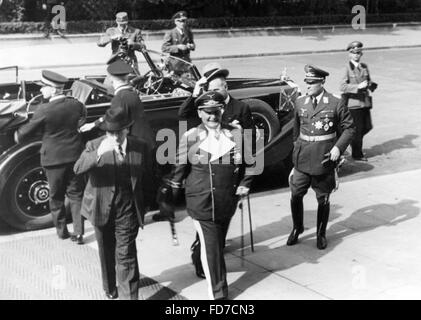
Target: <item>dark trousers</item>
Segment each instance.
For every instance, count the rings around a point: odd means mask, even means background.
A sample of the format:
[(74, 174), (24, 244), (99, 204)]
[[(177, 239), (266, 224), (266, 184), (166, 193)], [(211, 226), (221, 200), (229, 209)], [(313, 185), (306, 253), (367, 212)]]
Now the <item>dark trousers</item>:
[(350, 109), (351, 114), (354, 122), (356, 131), (353, 139), (351, 143), (352, 153), (352, 158), (359, 158), (363, 157), (363, 139), (364, 135), (368, 133), (372, 128), (372, 122), (371, 118), (370, 109), (366, 108), (360, 108), (358, 109)]
[(84, 226), (83, 219), (80, 213), (84, 187), (84, 181), (83, 176), (76, 176), (73, 171), (74, 162), (69, 164), (57, 165), (58, 166), (45, 167), (46, 174), (50, 190), (50, 197), (49, 201), (50, 211), (52, 215), (54, 224), (57, 230), (58, 237), (63, 237), (68, 234), (66, 221), (65, 196), (69, 199), (70, 208), (73, 220), (74, 232), (76, 234), (84, 235)]
[(302, 172), (294, 168), (294, 173), (290, 182), (292, 197), (296, 197), (303, 198), (306, 193), (310, 187), (315, 191), (317, 200), (320, 203), (324, 201), (326, 197), (328, 197), (335, 187), (336, 184), (334, 171), (325, 174), (319, 175), (311, 175), (307, 173)]
[(208, 284), (209, 296), (211, 300), (220, 299), (228, 298), (228, 288), (226, 276), (226, 266), (223, 252), (225, 241), (226, 230), (228, 229), (229, 221), (225, 219), (220, 221), (209, 221), (193, 220), (197, 232), (199, 236), (200, 242), (201, 259), (202, 265)]
[(139, 227), (138, 219), (134, 210), (123, 211), (118, 208), (113, 208), (108, 221), (104, 226), (98, 227), (94, 227), (97, 240), (100, 259), (103, 287), (104, 291), (108, 293), (113, 293), (116, 289), (116, 279), (118, 283), (118, 293), (120, 299), (138, 300), (139, 276), (139, 270), (137, 256), (136, 239)]

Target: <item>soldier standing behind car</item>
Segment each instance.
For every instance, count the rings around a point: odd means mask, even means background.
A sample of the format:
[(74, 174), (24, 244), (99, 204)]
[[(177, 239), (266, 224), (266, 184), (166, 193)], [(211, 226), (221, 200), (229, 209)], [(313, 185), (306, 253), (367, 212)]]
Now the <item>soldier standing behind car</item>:
[(161, 47), (162, 52), (170, 53), (170, 55), (180, 58), (186, 61), (191, 62), (190, 51), (194, 51), (196, 47), (193, 38), (193, 34), (189, 27), (186, 25), (187, 21), (187, 13), (184, 11), (180, 11), (173, 15), (172, 19), (176, 26), (165, 34), (164, 38), (164, 42)]
[(306, 76), (304, 80), (307, 84), (307, 95), (297, 98), (294, 114), (294, 128), (293, 133), (294, 147), (292, 157), (294, 167), (291, 173), (290, 181), (291, 195), (291, 209), (293, 224), (293, 229), (287, 240), (287, 245), (291, 246), (297, 243), (299, 235), (304, 231), (303, 214), (303, 198), (310, 186), (315, 191), (318, 204), (317, 215), (317, 248), (321, 250), (327, 248), (326, 231), (329, 218), (330, 208), (329, 196), (336, 186), (335, 175), (335, 169), (336, 163), (351, 141), (355, 131), (353, 121), (348, 109), (342, 100), (327, 92), (323, 86), (328, 72), (310, 65), (305, 65)]
[(204, 273), (208, 282), (209, 295), (211, 299), (228, 299), (228, 287), (226, 277), (226, 269), (223, 251), (225, 240), (226, 230), (237, 205), (237, 196), (244, 196), (248, 194), (252, 176), (247, 174), (241, 146), (241, 131), (221, 124), (221, 113), (225, 98), (220, 93), (214, 92), (207, 92), (197, 98), (195, 103), (198, 110), (198, 115), (202, 120), (202, 124), (188, 131), (181, 139), (173, 176), (170, 183), (175, 191), (175, 198), (183, 180), (186, 179), (185, 185), (186, 203), (187, 212), (192, 219), (200, 239), (201, 253), (201, 259)]
[(104, 35), (102, 35), (97, 43), (97, 45), (104, 48), (107, 44), (111, 43), (112, 54), (114, 55), (120, 51), (127, 53), (128, 57), (133, 61), (133, 65), (139, 75), (137, 59), (135, 51), (139, 51), (145, 48), (145, 44), (140, 29), (134, 28), (128, 25), (128, 14), (125, 12), (120, 12), (116, 14), (116, 19), (117, 27), (112, 27), (107, 29)]
[(82, 103), (71, 97), (66, 97), (63, 93), (63, 88), (68, 79), (62, 75), (43, 69), (42, 74), (41, 91), (45, 99), (49, 99), (49, 102), (41, 105), (37, 108), (31, 120), (15, 132), (15, 141), (19, 142), (33, 138), (39, 131), (42, 135), (41, 158), (41, 164), (45, 170), (49, 186), (49, 206), (59, 239), (65, 239), (70, 237), (66, 224), (65, 195), (68, 197), (73, 220), (74, 233), (70, 238), (79, 244), (83, 244), (84, 225), (80, 212), (84, 183), (82, 177), (75, 176), (73, 172), (73, 166), (83, 150), (83, 144), (81, 135), (78, 129), (84, 122), (86, 118), (86, 108)]
[(372, 107), (372, 98), (369, 91), (373, 92), (377, 88), (377, 84), (371, 80), (367, 64), (359, 62), (363, 54), (362, 50), (363, 44), (358, 41), (353, 41), (348, 45), (347, 49), (350, 58), (340, 85), (340, 89), (343, 93), (343, 99), (345, 100), (353, 118), (356, 129), (355, 135), (353, 140), (351, 143), (352, 153), (352, 157), (354, 160), (367, 161), (367, 159), (363, 153), (363, 137), (373, 128), (370, 110)]

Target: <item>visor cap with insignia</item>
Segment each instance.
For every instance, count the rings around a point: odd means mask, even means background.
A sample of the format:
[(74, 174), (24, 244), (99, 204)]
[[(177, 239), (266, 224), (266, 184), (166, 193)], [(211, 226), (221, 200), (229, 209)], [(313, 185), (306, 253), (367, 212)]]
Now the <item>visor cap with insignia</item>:
[(187, 14), (187, 12), (185, 11), (179, 11), (177, 12), (173, 15), (172, 20), (181, 19), (186, 20), (188, 19)]
[(128, 16), (127, 12), (118, 12), (116, 15), (116, 22), (119, 23), (128, 23)]
[(64, 86), (69, 80), (69, 79), (55, 72), (47, 70), (42, 70), (42, 76), (41, 81), (36, 82), (42, 86), (46, 86), (57, 87), (59, 88)]
[(220, 109), (225, 106), (225, 100), (223, 95), (217, 92), (213, 91), (209, 91), (204, 93), (195, 100), (195, 105), (198, 109), (199, 110), (215, 110)]
[(362, 42), (358, 41), (354, 41), (347, 45), (347, 51), (348, 51), (352, 53), (358, 53), (362, 52), (363, 45)]
[(222, 68), (220, 64), (215, 62), (213, 62), (205, 65), (202, 70), (202, 75), (207, 78), (208, 82), (212, 80), (214, 78), (220, 76), (227, 78), (230, 72), (226, 69)]
[(107, 70), (107, 71), (110, 75), (119, 76), (124, 76), (134, 72), (133, 68), (131, 66), (119, 59), (115, 61), (108, 65)]
[(304, 68), (305, 72), (306, 72), (304, 82), (319, 82), (324, 81), (327, 76), (329, 76), (329, 73), (315, 66), (307, 64)]

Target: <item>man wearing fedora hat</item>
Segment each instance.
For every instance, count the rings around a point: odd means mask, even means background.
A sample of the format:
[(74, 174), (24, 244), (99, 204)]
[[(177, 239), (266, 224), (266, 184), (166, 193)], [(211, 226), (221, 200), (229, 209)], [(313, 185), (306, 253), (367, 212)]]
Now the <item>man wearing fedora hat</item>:
[(222, 109), (225, 103), (224, 97), (219, 92), (206, 92), (197, 98), (195, 104), (202, 123), (184, 134), (181, 138), (176, 163), (171, 180), (176, 195), (184, 179), (185, 183), (186, 204), (187, 212), (192, 219), (200, 239), (200, 249), (199, 258), (203, 266), (204, 275), (208, 283), (208, 290), (210, 299), (226, 299), (228, 295), (228, 287), (226, 277), (226, 269), (223, 251), (227, 229), (237, 203), (237, 197), (248, 194), (251, 182), (252, 175), (245, 170), (245, 163), (241, 145), (241, 131), (221, 123)]
[(329, 73), (313, 65), (306, 65), (304, 69), (306, 73), (304, 81), (307, 85), (307, 95), (298, 98), (294, 111), (294, 125), (293, 134), (294, 146), (292, 156), (294, 167), (291, 172), (289, 181), (291, 190), (291, 211), (293, 223), (293, 227), (286, 244), (290, 246), (297, 244), (299, 235), (304, 232), (303, 213), (303, 198), (310, 187), (315, 191), (318, 204), (317, 215), (317, 248), (321, 250), (327, 248), (326, 230), (329, 219), (330, 207), (329, 197), (336, 185), (335, 174), (335, 168), (340, 156), (345, 150), (351, 141), (355, 130), (351, 115), (341, 99), (327, 92), (324, 88), (325, 80)]
[[(87, 112), (85, 106), (77, 100), (69, 96), (65, 96), (63, 92), (64, 86), (69, 80), (60, 74), (47, 70), (42, 70), (41, 91), (44, 99), (49, 99), (48, 103), (42, 104), (36, 109), (30, 121), (15, 132), (15, 139), (17, 143), (32, 139), (37, 131), (42, 133), (42, 144), (40, 152), (42, 166), (45, 170), (49, 186), (49, 205), (58, 237), (62, 239), (70, 238), (79, 244), (83, 244), (84, 225), (80, 213), (80, 208), (83, 190), (83, 180), (73, 174), (73, 165), (80, 155), (83, 149), (83, 143), (79, 128), (85, 121)], [(70, 208), (73, 220), (74, 234), (70, 235), (67, 228), (66, 220), (65, 195), (69, 200)]]
[(363, 153), (363, 137), (373, 128), (370, 110), (372, 107), (372, 98), (369, 92), (373, 92), (377, 88), (377, 84), (371, 80), (370, 73), (367, 64), (359, 62), (363, 54), (363, 44), (359, 41), (353, 41), (347, 46), (347, 50), (349, 53), (349, 62), (347, 63), (345, 71), (340, 84), (340, 89), (343, 93), (343, 98), (346, 102), (349, 109), (354, 120), (356, 130), (354, 138), (351, 143), (352, 153), (352, 159), (360, 161), (367, 161), (367, 159)]
[[(118, 297), (122, 299), (138, 299), (139, 271), (137, 256), (136, 241), (139, 226), (143, 227), (147, 196), (145, 188), (151, 181), (152, 159), (148, 145), (142, 141), (128, 135), (129, 129), (133, 122), (124, 108), (120, 107), (108, 109), (99, 128), (107, 133), (103, 136), (88, 142), (85, 149), (74, 166), (74, 171), (77, 175), (88, 173), (88, 180), (82, 204), (82, 213), (94, 226), (100, 257), (103, 288), (107, 297), (112, 300)], [(119, 286), (117, 291), (116, 280)]]
[(187, 25), (187, 13), (184, 11), (180, 11), (173, 15), (172, 19), (175, 23), (175, 27), (167, 32), (164, 36), (164, 41), (161, 48), (162, 52), (166, 52), (173, 56), (177, 57), (186, 61), (191, 62), (190, 51), (194, 51), (196, 47), (193, 38), (193, 34), (191, 30)]
[(114, 55), (118, 52), (122, 50), (127, 53), (128, 57), (133, 60), (135, 68), (137, 69), (137, 59), (135, 51), (139, 51), (146, 47), (140, 29), (134, 28), (128, 25), (129, 21), (127, 12), (120, 12), (116, 14), (116, 19), (117, 27), (111, 27), (107, 29), (104, 35), (102, 35), (97, 43), (98, 46), (103, 47), (111, 43), (112, 55)]

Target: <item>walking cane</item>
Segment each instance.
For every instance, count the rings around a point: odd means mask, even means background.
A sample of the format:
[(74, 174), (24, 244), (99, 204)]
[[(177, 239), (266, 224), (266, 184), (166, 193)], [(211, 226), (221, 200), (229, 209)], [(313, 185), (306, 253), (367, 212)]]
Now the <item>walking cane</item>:
[(172, 241), (174, 246), (178, 246), (179, 244), (177, 233), (175, 227), (174, 219), (173, 217), (169, 217), (170, 228), (171, 230)]
[(250, 231), (251, 247), (253, 253), (254, 251), (254, 243), (253, 236), (252, 221), (251, 214), (250, 201), (249, 194), (247, 194), (248, 211), (249, 219), (249, 227)]
[[(243, 196), (241, 196), (240, 199), (239, 207), (241, 211), (241, 256), (243, 259), (244, 255), (244, 226), (243, 209)], [(241, 260), (241, 264), (243, 267), (244, 263), (244, 261), (242, 258)]]

